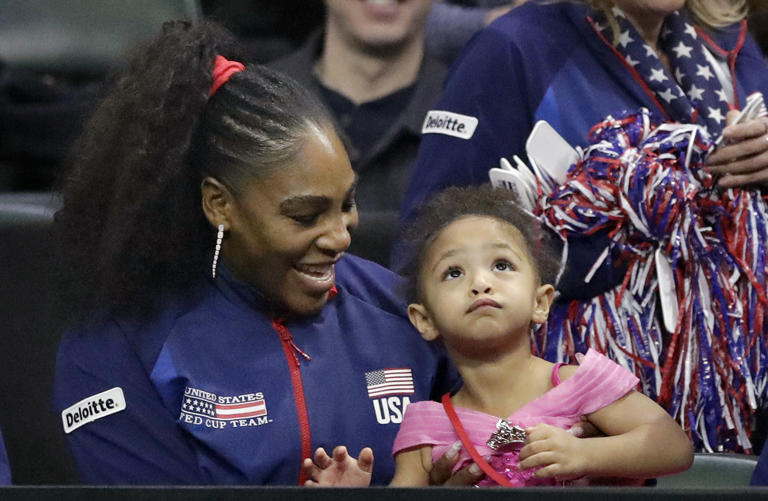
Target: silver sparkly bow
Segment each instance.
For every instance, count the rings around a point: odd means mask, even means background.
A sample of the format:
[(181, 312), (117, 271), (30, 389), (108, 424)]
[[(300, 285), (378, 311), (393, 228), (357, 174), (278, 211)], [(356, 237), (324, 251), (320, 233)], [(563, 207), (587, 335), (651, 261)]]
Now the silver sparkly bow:
[(526, 439), (526, 434), (525, 430), (516, 425), (514, 426), (510, 425), (505, 419), (500, 419), (497, 423), (496, 428), (498, 429), (492, 434), (486, 444), (491, 448), (497, 450), (505, 446), (513, 444), (524, 444)]

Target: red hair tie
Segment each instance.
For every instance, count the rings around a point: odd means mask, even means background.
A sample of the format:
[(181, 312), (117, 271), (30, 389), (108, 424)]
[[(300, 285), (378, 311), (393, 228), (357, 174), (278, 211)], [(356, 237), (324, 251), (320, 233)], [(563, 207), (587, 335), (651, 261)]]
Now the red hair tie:
[(228, 81), (233, 74), (245, 70), (245, 66), (240, 62), (228, 60), (220, 55), (216, 55), (212, 74), (213, 80), (209, 93), (209, 98), (212, 97), (223, 84)]

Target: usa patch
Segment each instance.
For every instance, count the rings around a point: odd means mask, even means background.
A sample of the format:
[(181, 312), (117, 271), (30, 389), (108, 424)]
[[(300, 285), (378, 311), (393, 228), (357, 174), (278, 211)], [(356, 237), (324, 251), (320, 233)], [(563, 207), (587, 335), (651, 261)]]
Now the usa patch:
[(367, 372), (365, 373), (366, 385), (369, 398), (373, 398), (390, 395), (401, 394), (414, 394), (414, 384), (411, 368), (390, 368)]

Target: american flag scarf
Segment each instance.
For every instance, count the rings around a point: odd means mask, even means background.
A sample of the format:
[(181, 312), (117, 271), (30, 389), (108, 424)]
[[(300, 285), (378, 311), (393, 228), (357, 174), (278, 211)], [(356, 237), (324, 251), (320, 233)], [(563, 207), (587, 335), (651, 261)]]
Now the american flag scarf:
[[(620, 9), (614, 7), (613, 11), (620, 29), (618, 42), (614, 47), (624, 59), (627, 65), (633, 68), (656, 97), (657, 101), (668, 115), (668, 120), (683, 123), (694, 123), (704, 126), (712, 137), (718, 137), (726, 124), (725, 117), (730, 108), (727, 96), (705, 54), (708, 48), (684, 11), (678, 11), (666, 17), (658, 45), (669, 58), (671, 73), (664, 65), (652, 47), (648, 45)], [(604, 14), (597, 14), (593, 26), (604, 40), (613, 40), (613, 34)]]

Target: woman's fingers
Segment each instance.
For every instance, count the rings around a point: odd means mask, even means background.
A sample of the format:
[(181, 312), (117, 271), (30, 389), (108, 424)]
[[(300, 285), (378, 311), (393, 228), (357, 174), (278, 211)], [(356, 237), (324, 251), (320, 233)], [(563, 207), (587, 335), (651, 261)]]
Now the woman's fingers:
[(345, 462), (348, 456), (348, 452), (345, 446), (336, 446), (333, 451), (333, 460), (340, 463)]
[(730, 172), (733, 171), (731, 165), (741, 159), (752, 157), (756, 156), (768, 151), (768, 134), (764, 134), (754, 138), (749, 138), (734, 144), (722, 147), (708, 157), (707, 162), (711, 169), (717, 168), (721, 169), (725, 169)]
[(315, 451), (314, 458), (314, 463), (318, 468), (322, 469), (326, 469), (331, 465), (333, 461), (327, 454), (324, 448), (320, 447)]
[(725, 145), (720, 147), (707, 158), (707, 169), (713, 174), (721, 176), (717, 184), (724, 188), (761, 184), (768, 184), (768, 121), (763, 118), (757, 118), (744, 123), (731, 125), (725, 128), (723, 134)]
[(723, 139), (726, 143), (764, 135), (766, 132), (766, 119), (763, 117), (754, 118), (742, 123), (731, 123), (741, 114), (736, 110), (729, 112), (727, 117), (729, 125), (724, 128), (722, 133)]
[(461, 469), (449, 477), (442, 485), (449, 486), (466, 486), (473, 485), (479, 481), (484, 474), (480, 468), (476, 463), (473, 463), (468, 466)]
[(359, 468), (363, 471), (367, 473), (371, 473), (372, 472), (374, 457), (372, 449), (368, 447), (366, 447), (360, 451), (357, 462)]
[(433, 467), (429, 474), (430, 485), (442, 485), (450, 478), (453, 467), (458, 460), (461, 443), (459, 442), (454, 442), (438, 460), (433, 463)]
[(461, 442), (457, 441), (434, 463), (429, 475), (429, 481), (430, 485), (445, 485), (464, 486), (473, 485), (482, 478), (483, 473), (479, 466), (474, 463), (452, 474), (453, 468), (459, 458), (459, 453), (461, 449)]

